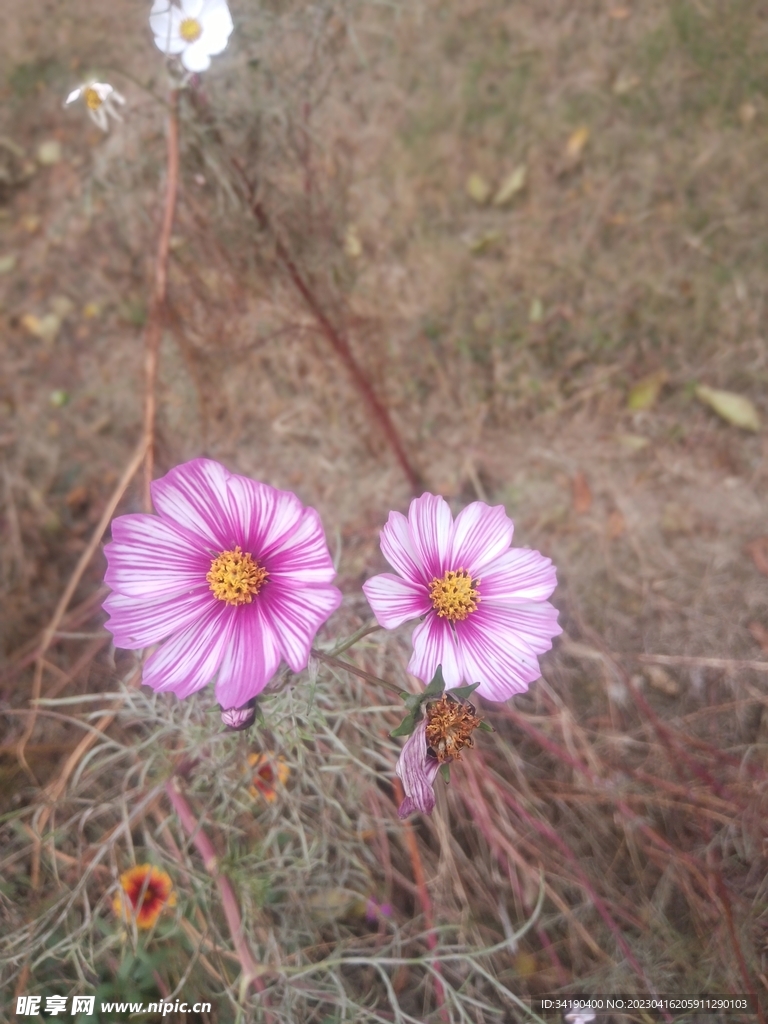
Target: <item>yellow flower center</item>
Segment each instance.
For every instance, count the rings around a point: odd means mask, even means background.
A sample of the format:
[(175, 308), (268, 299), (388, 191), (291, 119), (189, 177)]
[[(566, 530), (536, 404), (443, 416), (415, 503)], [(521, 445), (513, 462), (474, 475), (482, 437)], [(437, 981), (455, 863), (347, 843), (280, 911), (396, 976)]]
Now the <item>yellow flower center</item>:
[(439, 617), (447, 618), (451, 622), (460, 621), (466, 619), (468, 615), (476, 610), (478, 604), (481, 599), (477, 589), (480, 579), (472, 579), (471, 574), (462, 568), (456, 570), (448, 570), (442, 578), (434, 578), (429, 585), (430, 599), (435, 610)]
[(239, 545), (232, 550), (222, 552), (212, 560), (211, 567), (206, 576), (210, 589), (216, 598), (234, 606), (251, 603), (253, 596), (258, 593), (269, 575), (268, 571), (262, 567), (246, 552), (242, 552)]
[(179, 29), (182, 39), (188, 43), (193, 43), (202, 35), (202, 27), (200, 23), (197, 19), (188, 17), (182, 20)]
[(89, 86), (85, 88), (83, 95), (86, 105), (91, 110), (96, 110), (101, 106), (103, 101), (98, 92), (93, 87)]
[(426, 712), (426, 737), (429, 750), (440, 763), (461, 760), (460, 750), (465, 747), (472, 747), (474, 743), (471, 734), (480, 725), (480, 720), (475, 713), (475, 707), (469, 702), (460, 703), (444, 694), (439, 701), (428, 704)]

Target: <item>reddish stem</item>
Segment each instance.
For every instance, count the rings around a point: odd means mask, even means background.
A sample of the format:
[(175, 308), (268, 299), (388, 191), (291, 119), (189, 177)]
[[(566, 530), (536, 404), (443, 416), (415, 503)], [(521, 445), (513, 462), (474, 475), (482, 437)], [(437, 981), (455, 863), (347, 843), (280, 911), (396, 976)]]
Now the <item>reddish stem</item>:
[(253, 984), (260, 991), (263, 987), (260, 976), (265, 970), (255, 960), (245, 940), (238, 903), (232, 886), (228, 878), (220, 872), (218, 865), (218, 857), (211, 841), (196, 819), (187, 801), (179, 789), (176, 779), (170, 779), (165, 786), (167, 795), (184, 829), (202, 857), (205, 869), (218, 886), (224, 913), (237, 955), (242, 967), (245, 987)]

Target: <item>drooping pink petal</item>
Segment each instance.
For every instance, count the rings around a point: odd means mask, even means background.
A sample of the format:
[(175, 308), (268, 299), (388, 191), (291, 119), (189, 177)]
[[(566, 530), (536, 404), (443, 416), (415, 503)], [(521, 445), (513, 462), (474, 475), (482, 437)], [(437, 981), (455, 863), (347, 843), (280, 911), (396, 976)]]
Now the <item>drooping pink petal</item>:
[(429, 614), (425, 620), (416, 627), (412, 635), (413, 653), (408, 666), (408, 671), (426, 684), (432, 680), (438, 665), (442, 665), (442, 670), (446, 688), (452, 688), (461, 684), (464, 672), (461, 649), (456, 635), (447, 620), (439, 618), (434, 614)]
[(274, 630), (265, 623), (261, 605), (256, 602), (236, 610), (240, 613), (235, 617), (230, 641), (225, 650), (215, 688), (216, 699), (223, 709), (238, 708), (260, 693), (275, 673), (280, 663), (280, 655)]
[(175, 634), (146, 661), (143, 667), (143, 683), (160, 692), (172, 691), (180, 698), (186, 697), (207, 685), (212, 680), (219, 668), (230, 640), (234, 614), (241, 609), (228, 607), (221, 602), (215, 602), (208, 613), (184, 630)]
[(422, 718), (402, 748), (395, 770), (402, 783), (405, 797), (398, 810), (399, 818), (404, 818), (417, 811), (426, 814), (431, 814), (436, 802), (433, 786), (439, 767), (438, 760), (427, 757), (426, 719)]
[(477, 693), (491, 700), (503, 701), (528, 689), (529, 684), (541, 676), (537, 655), (551, 648), (552, 638), (562, 631), (557, 623), (557, 610), (547, 602), (526, 602), (519, 608), (481, 604), (476, 612), (459, 624), (461, 649), (466, 682), (480, 682)]
[(441, 577), (449, 567), (447, 563), (453, 526), (453, 519), (448, 503), (441, 497), (426, 493), (411, 502), (408, 517), (410, 535), (419, 563), (423, 566), (427, 580)]
[(427, 577), (426, 571), (419, 562), (419, 558), (413, 543), (407, 518), (399, 512), (391, 510), (388, 520), (380, 534), (381, 550), (388, 562), (402, 577), (413, 582), (428, 583), (432, 577)]
[(249, 551), (261, 561), (267, 561), (274, 554), (286, 549), (301, 520), (304, 507), (294, 493), (282, 491), (242, 476), (231, 474), (228, 483), (228, 488), (234, 513), (243, 530), (241, 542), (243, 550)]
[(265, 551), (263, 558), (273, 580), (292, 585), (305, 584), (328, 584), (335, 576), (335, 571), (328, 549), (321, 521), (318, 513), (314, 509), (306, 508), (303, 512), (297, 524), (292, 529)]
[(194, 590), (208, 591), (206, 574), (210, 568), (211, 558), (205, 551), (204, 542), (197, 536), (181, 530), (157, 516), (142, 514), (130, 514), (116, 518), (112, 524), (112, 542), (104, 547), (109, 564), (105, 576), (105, 582), (119, 593), (140, 599), (150, 599), (174, 596)]
[(506, 552), (484, 569), (482, 576), (481, 592), (483, 601), (497, 603), (520, 599), (525, 599), (537, 601), (546, 600), (553, 592), (557, 583), (555, 567), (549, 558), (537, 551), (521, 548), (514, 548)]
[(287, 663), (294, 672), (302, 671), (307, 665), (311, 646), (318, 629), (338, 607), (342, 599), (341, 591), (332, 586), (315, 586), (296, 590), (285, 587), (265, 587), (262, 608), (267, 628), (273, 631), (275, 641)]
[(393, 629), (410, 619), (416, 618), (430, 611), (431, 605), (426, 587), (387, 573), (376, 576), (365, 582), (362, 588), (379, 624), (388, 629)]
[(457, 516), (454, 525), (449, 558), (451, 569), (464, 568), (475, 576), (484, 576), (487, 565), (509, 549), (514, 531), (514, 525), (507, 515), (503, 506), (489, 506), (485, 503), (477, 501), (467, 506)]
[(243, 545), (243, 525), (231, 507), (228, 483), (232, 474), (217, 462), (207, 459), (196, 459), (170, 470), (165, 476), (151, 483), (151, 492), (153, 503), (161, 516), (205, 540), (211, 548), (217, 552), (233, 548), (237, 544)]
[(188, 627), (204, 616), (215, 599), (210, 592), (198, 592), (150, 601), (140, 601), (133, 597), (113, 592), (104, 600), (103, 607), (112, 616), (104, 626), (113, 633), (115, 646), (127, 650), (136, 650), (153, 645)]

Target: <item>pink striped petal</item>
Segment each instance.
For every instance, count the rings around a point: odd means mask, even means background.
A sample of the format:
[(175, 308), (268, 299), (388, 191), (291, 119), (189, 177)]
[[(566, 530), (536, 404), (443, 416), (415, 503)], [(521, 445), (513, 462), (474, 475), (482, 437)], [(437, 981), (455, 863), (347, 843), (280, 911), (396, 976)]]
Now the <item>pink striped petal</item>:
[(483, 502), (474, 502), (462, 510), (455, 519), (449, 559), (451, 569), (464, 568), (476, 576), (483, 574), (486, 566), (508, 550), (512, 540), (514, 525), (507, 515), (503, 506), (489, 506)]
[(427, 580), (440, 577), (451, 567), (447, 565), (453, 524), (453, 519), (448, 503), (441, 497), (426, 493), (411, 502), (408, 516), (409, 530), (413, 546), (420, 564), (424, 569)]
[(417, 811), (426, 814), (431, 814), (436, 802), (433, 786), (439, 767), (438, 760), (427, 757), (426, 720), (422, 718), (404, 745), (397, 762), (395, 770), (396, 774), (401, 780), (405, 796), (398, 810), (399, 818), (404, 818)]
[(553, 592), (556, 586), (556, 570), (551, 560), (537, 551), (521, 548), (515, 548), (506, 552), (483, 571), (480, 592), (484, 602), (491, 601), (498, 603), (522, 598), (537, 601), (546, 600)]
[(243, 524), (236, 515), (232, 514), (228, 484), (233, 476), (223, 466), (213, 460), (195, 459), (172, 469), (163, 477), (154, 481), (151, 486), (152, 500), (157, 510), (163, 518), (181, 526), (198, 536), (217, 552), (230, 549), (239, 543), (245, 550), (249, 550), (243, 543)]
[(229, 475), (229, 489), (233, 510), (243, 530), (241, 542), (244, 550), (251, 552), (258, 560), (264, 562), (275, 552), (283, 549), (299, 525), (304, 509), (299, 499), (293, 493), (278, 490), (262, 483), (237, 475)]
[(109, 564), (104, 581), (117, 592), (132, 597), (150, 599), (175, 596), (194, 590), (209, 590), (205, 575), (210, 568), (211, 560), (199, 538), (188, 535), (156, 516), (140, 514), (120, 516), (112, 522), (112, 542), (104, 547)]
[(431, 605), (425, 584), (402, 579), (392, 574), (381, 574), (370, 579), (364, 583), (362, 588), (378, 622), (384, 628), (393, 629), (410, 619), (417, 618), (431, 610)]
[(419, 561), (419, 557), (413, 544), (407, 518), (399, 512), (391, 511), (386, 524), (380, 534), (381, 550), (390, 565), (404, 578), (414, 582), (429, 582), (426, 572)]
[(225, 650), (215, 689), (216, 699), (223, 709), (238, 708), (260, 693), (275, 673), (280, 662), (280, 655), (273, 630), (265, 623), (260, 604), (256, 602), (237, 609), (238, 614), (234, 622), (231, 639)]
[(426, 684), (432, 680), (438, 665), (441, 665), (446, 688), (456, 687), (461, 684), (463, 677), (463, 667), (462, 656), (457, 636), (445, 619), (441, 619), (435, 614), (431, 614), (414, 630), (412, 638), (413, 653), (408, 666), (408, 671)]
[(331, 586), (317, 586), (294, 590), (283, 587), (265, 588), (262, 608), (267, 627), (273, 631), (275, 640), (285, 660), (294, 672), (302, 671), (307, 665), (311, 646), (318, 629), (338, 607), (342, 599), (341, 591)]
[(203, 617), (215, 599), (209, 591), (205, 593), (186, 594), (154, 601), (138, 601), (133, 597), (114, 592), (105, 599), (103, 607), (112, 616), (105, 625), (113, 633), (115, 646), (122, 649), (135, 650), (150, 646), (167, 638), (177, 631), (183, 630)]
[(241, 609), (228, 607), (221, 602), (216, 602), (204, 616), (181, 632), (174, 635), (147, 660), (143, 667), (143, 683), (160, 692), (172, 691), (181, 699), (202, 688), (212, 680), (219, 668), (230, 640), (235, 617)]
[(546, 602), (525, 602), (516, 608), (481, 604), (475, 612), (460, 624), (462, 656), (466, 682), (481, 682), (477, 692), (482, 696), (495, 701), (503, 701), (528, 689), (529, 684), (541, 676), (537, 655), (551, 648), (553, 637), (562, 631), (556, 621), (558, 612)]
[(265, 563), (273, 579), (298, 584), (329, 584), (335, 576), (335, 571), (328, 549), (319, 515), (314, 509), (305, 508), (296, 527), (284, 536), (270, 548), (264, 558)]

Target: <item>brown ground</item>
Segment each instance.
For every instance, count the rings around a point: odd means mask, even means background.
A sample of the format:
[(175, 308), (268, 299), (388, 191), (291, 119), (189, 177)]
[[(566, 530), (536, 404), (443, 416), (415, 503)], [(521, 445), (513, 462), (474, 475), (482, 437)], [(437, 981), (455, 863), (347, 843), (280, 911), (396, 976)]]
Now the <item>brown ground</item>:
[[(768, 546), (754, 545), (766, 530), (767, 435), (733, 427), (695, 399), (697, 383), (738, 392), (766, 418), (765, 280), (768, 22), (759, 3), (720, 5), (704, 0), (634, 3), (449, 0), (389, 8), (233, 3), (233, 45), (202, 80), (198, 108), (184, 107), (182, 177), (170, 268), (170, 314), (161, 349), (157, 473), (198, 454), (297, 494), (320, 511), (340, 568), (350, 630), (367, 615), (359, 584), (384, 565), (376, 539), (390, 508), (407, 508), (409, 485), (356, 389), (276, 257), (274, 236), (254, 225), (228, 155), (238, 158), (315, 295), (385, 402), (426, 487), (453, 500), (502, 502), (516, 522), (516, 542), (540, 548), (557, 563), (564, 634), (513, 722), (487, 708), (500, 734), (486, 752), (501, 787), (492, 798), (474, 760), (463, 779), (484, 805), (482, 854), (516, 926), (533, 907), (517, 899), (543, 862), (561, 906), (546, 900), (546, 926), (512, 962), (495, 968), (514, 992), (577, 991), (580, 977), (598, 978), (600, 991), (696, 991), (767, 992), (762, 795), (766, 769), (765, 672), (736, 661), (768, 663)], [(139, 436), (142, 404), (142, 332), (150, 293), (164, 169), (164, 76), (139, 2), (58, 5), (32, 0), (0, 15), (0, 323), (4, 367), (0, 381), (2, 656), (9, 671), (46, 622)], [(127, 97), (125, 121), (105, 137), (61, 97), (93, 69)], [(54, 776), (69, 734), (43, 723), (30, 742), (29, 761), (40, 783)], [(21, 728), (12, 716), (2, 760), (3, 788), (16, 808), (37, 798), (9, 749)], [(639, 980), (585, 886), (583, 872), (608, 905), (647, 977)], [(471, 849), (472, 838), (459, 767), (449, 794), (457, 843)], [(56, 644), (44, 693), (84, 655), (86, 639)], [(111, 670), (103, 649), (97, 660), (66, 692), (103, 688)], [(6, 708), (24, 708), (31, 675), (9, 674), (1, 695)], [(630, 389), (650, 374), (664, 375), (657, 399), (633, 412)], [(360, 664), (401, 673), (408, 650), (390, 645)], [(429, 881), (446, 836), (425, 825), (421, 838)], [(522, 164), (527, 181), (506, 206), (492, 203), (501, 183)], [(435, 914), (449, 919), (461, 900), (435, 885)], [(72, 604), (91, 595), (104, 569), (97, 556)], [(540, 829), (500, 798), (505, 781)], [(59, 141), (61, 159), (43, 166), (39, 146)], [(556, 850), (541, 823), (552, 825), (574, 856)], [(137, 486), (120, 511), (140, 508)]]

